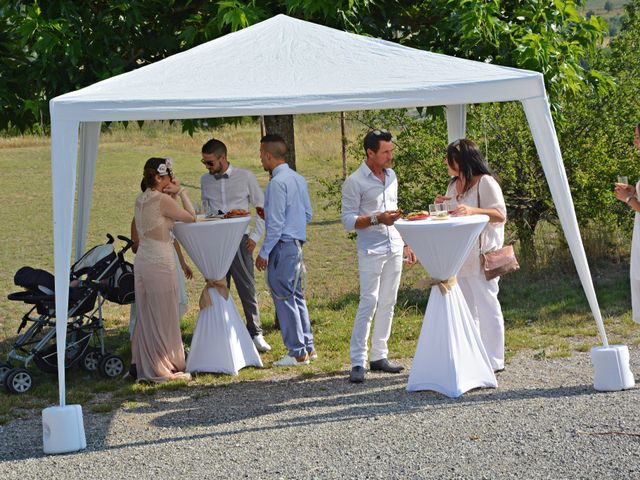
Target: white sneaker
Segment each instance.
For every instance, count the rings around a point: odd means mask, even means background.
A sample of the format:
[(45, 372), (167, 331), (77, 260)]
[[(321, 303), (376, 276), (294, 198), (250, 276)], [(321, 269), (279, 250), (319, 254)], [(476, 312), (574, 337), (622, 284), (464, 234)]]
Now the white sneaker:
[(288, 355), (284, 355), (280, 360), (273, 362), (273, 366), (292, 366), (309, 365), (309, 360), (307, 355), (304, 361), (299, 361), (294, 357)]
[(254, 344), (259, 352), (263, 352), (263, 353), (268, 351), (271, 350), (271, 346), (266, 342), (263, 336), (263, 335), (260, 334), (252, 338)]

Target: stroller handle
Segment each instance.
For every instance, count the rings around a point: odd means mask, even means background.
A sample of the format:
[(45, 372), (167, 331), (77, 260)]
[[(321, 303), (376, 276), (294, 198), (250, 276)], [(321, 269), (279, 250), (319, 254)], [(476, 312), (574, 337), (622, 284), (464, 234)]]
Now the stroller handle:
[(133, 246), (134, 242), (130, 239), (129, 238), (122, 235), (118, 235), (117, 238), (122, 241), (126, 244), (124, 248), (121, 250), (120, 254), (123, 254)]
[(114, 242), (114, 238), (111, 234), (107, 233), (106, 235), (108, 239), (107, 245), (108, 244), (113, 244)]

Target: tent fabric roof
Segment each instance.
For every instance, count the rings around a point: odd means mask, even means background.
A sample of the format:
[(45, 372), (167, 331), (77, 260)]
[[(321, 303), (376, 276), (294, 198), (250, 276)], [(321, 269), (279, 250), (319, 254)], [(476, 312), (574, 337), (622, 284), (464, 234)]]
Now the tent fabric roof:
[(545, 95), (542, 74), (422, 51), (382, 40), (348, 33), (281, 15), (193, 48), (152, 64), (55, 98), (52, 105), (59, 117), (83, 121), (133, 120), (300, 113), (471, 103), (516, 100)]

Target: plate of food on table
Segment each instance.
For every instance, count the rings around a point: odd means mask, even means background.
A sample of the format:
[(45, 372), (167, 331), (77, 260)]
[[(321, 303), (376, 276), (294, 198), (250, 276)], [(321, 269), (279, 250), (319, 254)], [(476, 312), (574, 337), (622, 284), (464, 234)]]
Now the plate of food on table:
[(250, 216), (250, 212), (242, 209), (232, 209), (224, 215), (224, 218), (232, 218)]
[(430, 217), (430, 213), (428, 211), (422, 210), (416, 210), (418, 211), (413, 211), (409, 212), (405, 215), (404, 216), (404, 220), (412, 221), (428, 219)]

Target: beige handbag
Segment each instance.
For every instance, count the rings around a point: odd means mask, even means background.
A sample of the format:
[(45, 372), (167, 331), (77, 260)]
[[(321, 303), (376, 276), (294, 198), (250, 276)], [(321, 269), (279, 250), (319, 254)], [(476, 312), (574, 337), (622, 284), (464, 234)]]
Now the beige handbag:
[(486, 279), (489, 280), (515, 271), (520, 268), (512, 245), (507, 245), (499, 249), (493, 251), (480, 254), (481, 262)]
[[(506, 245), (501, 248), (488, 252), (482, 253), (482, 232), (479, 237), (479, 241), (480, 261), (487, 281), (492, 279), (515, 271), (520, 268), (512, 245)], [(481, 176), (477, 186), (477, 192), (478, 208), (480, 208), (480, 186)]]

